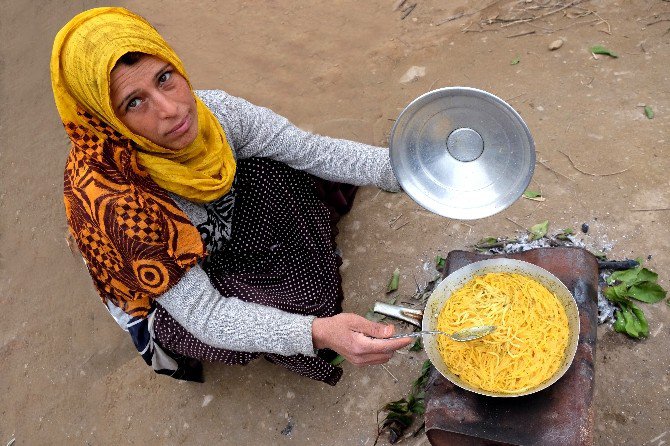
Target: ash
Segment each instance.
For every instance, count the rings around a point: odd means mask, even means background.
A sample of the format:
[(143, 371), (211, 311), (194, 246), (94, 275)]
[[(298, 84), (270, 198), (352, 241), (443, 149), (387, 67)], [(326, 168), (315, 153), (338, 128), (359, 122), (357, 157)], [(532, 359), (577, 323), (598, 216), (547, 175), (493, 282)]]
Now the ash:
[[(482, 250), (486, 254), (507, 254), (518, 253), (538, 248), (562, 246), (573, 247), (579, 247), (593, 251), (595, 250), (590, 248), (581, 240), (572, 235), (564, 235), (559, 239), (554, 236), (544, 237), (534, 240), (530, 240), (530, 234), (525, 234), (516, 239), (508, 242), (504, 239), (497, 239), (502, 245)], [(604, 296), (603, 291), (606, 285), (606, 280), (612, 271), (600, 271), (599, 280), (597, 305), (598, 309), (598, 324), (614, 323), (616, 306)], [(606, 252), (612, 249), (611, 244), (608, 244), (599, 251)]]

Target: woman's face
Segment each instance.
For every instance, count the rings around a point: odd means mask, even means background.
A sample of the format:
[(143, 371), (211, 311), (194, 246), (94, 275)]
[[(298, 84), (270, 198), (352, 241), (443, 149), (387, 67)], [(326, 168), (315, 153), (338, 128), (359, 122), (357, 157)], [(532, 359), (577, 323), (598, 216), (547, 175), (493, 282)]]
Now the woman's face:
[(144, 55), (132, 65), (118, 64), (111, 72), (110, 94), (113, 108), (118, 118), (133, 132), (148, 139), (158, 145), (171, 150), (179, 150), (193, 142), (198, 132), (197, 110), (195, 100), (186, 79), (177, 72), (172, 65), (159, 58), (149, 55)]

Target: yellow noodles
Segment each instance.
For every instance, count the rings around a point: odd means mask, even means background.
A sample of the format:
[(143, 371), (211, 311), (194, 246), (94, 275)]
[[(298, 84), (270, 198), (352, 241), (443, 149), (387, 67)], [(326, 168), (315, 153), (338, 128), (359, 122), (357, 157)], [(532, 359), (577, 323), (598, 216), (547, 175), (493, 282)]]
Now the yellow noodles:
[(436, 329), (448, 332), (454, 332), (478, 325), (496, 325), (497, 330), (482, 339), (468, 342), (456, 342), (445, 336), (438, 336), (438, 348), (449, 370), (474, 387), (491, 392), (515, 394), (523, 392), (539, 385), (551, 377), (561, 365), (564, 358), (569, 333), (567, 317), (563, 306), (551, 292), (535, 280), (520, 274), (506, 273), (490, 273), (472, 279), (449, 297), (439, 316)]

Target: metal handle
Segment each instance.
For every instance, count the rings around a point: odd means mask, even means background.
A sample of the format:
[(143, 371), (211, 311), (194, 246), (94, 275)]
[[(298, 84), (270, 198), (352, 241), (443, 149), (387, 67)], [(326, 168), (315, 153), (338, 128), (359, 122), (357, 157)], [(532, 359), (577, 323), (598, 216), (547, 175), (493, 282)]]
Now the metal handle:
[(439, 331), (417, 331), (415, 332), (407, 333), (403, 333), (386, 338), (387, 339), (395, 339), (408, 337), (411, 338), (417, 337), (425, 335), (434, 335), (439, 334), (448, 336), (452, 336), (450, 334), (445, 332)]
[(404, 321), (416, 326), (421, 327), (423, 316), (423, 310), (406, 308), (401, 306), (393, 305), (381, 302), (376, 302), (373, 308), (374, 312), (378, 313)]

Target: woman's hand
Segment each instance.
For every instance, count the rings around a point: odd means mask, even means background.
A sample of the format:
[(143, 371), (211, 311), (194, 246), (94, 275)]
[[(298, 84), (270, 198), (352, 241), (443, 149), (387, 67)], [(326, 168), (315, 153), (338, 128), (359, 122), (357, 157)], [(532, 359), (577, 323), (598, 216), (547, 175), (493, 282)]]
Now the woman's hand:
[(369, 365), (386, 363), (392, 357), (395, 350), (407, 346), (412, 342), (412, 338), (402, 338), (390, 340), (383, 340), (394, 334), (394, 326), (376, 323), (352, 313), (342, 313), (331, 317), (313, 319), (312, 328), (313, 346), (318, 349), (329, 348), (341, 355), (348, 361), (355, 365)]

